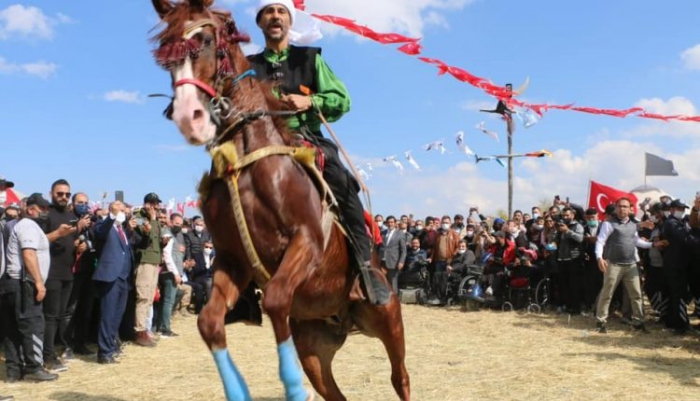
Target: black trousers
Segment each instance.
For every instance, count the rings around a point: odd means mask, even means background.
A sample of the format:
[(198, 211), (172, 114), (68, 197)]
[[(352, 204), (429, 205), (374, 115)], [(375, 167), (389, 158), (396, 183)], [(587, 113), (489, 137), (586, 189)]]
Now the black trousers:
[(318, 138), (318, 144), (321, 148), (325, 156), (325, 168), (323, 173), (323, 177), (328, 184), (339, 205), (341, 217), (355, 246), (355, 259), (361, 258), (360, 263), (370, 260), (371, 248), (370, 240), (367, 234), (364, 216), (364, 210), (358, 194), (360, 187), (358, 182), (352, 175), (343, 165), (339, 157), (337, 147), (330, 141), (324, 138)]
[(70, 322), (67, 331), (66, 338), (72, 346), (77, 347), (83, 346), (87, 343), (96, 296), (95, 285), (92, 279), (92, 271), (75, 273), (73, 286), (66, 313), (70, 318)]
[(7, 378), (20, 378), (22, 374), (32, 373), (41, 369), (43, 364), (44, 317), (41, 302), (36, 301), (36, 288), (34, 284), (28, 281), (24, 282), (6, 276), (0, 280), (0, 323), (6, 331), (6, 337), (4, 341), (4, 347)]
[(69, 346), (66, 336), (67, 330), (70, 320), (70, 315), (67, 313), (73, 285), (73, 280), (60, 280), (48, 279), (45, 284), (46, 290), (46, 295), (43, 301), (43, 311), (45, 322), (44, 345), (44, 360), (53, 360), (57, 358), (55, 347), (56, 340), (61, 345), (65, 347)]
[(584, 262), (585, 276), (585, 291), (584, 289), (585, 296), (584, 301), (585, 307), (594, 312), (596, 309), (596, 299), (602, 287), (604, 277), (602, 272), (598, 269), (597, 261), (594, 259)]
[(210, 294), (211, 288), (211, 279), (209, 279), (205, 276), (201, 276), (187, 282), (192, 287), (193, 293), (192, 297), (195, 309), (195, 313), (199, 314)]
[(688, 287), (689, 273), (687, 268), (682, 268), (670, 267), (664, 266), (668, 285), (669, 296), (669, 300), (667, 312), (668, 313), (667, 324), (669, 328), (680, 330), (686, 330), (689, 325), (686, 302), (689, 294)]
[(646, 279), (644, 285), (644, 291), (651, 304), (653, 310), (659, 313), (660, 317), (663, 322), (667, 322), (668, 312), (668, 285), (666, 275), (663, 266), (649, 266), (646, 271)]
[(581, 305), (585, 298), (585, 290), (586, 274), (584, 266), (581, 259), (574, 259), (572, 260), (563, 260), (558, 263), (560, 270), (564, 277), (565, 283), (564, 297), (566, 306), (570, 313), (580, 313), (581, 309)]

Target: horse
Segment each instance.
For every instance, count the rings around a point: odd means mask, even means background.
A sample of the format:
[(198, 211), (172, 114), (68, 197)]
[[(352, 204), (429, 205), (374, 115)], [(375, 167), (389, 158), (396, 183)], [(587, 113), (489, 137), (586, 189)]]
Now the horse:
[[(286, 127), (281, 103), (273, 97), (271, 86), (252, 77), (250, 66), (238, 43), (250, 40), (238, 30), (231, 14), (227, 11), (210, 9), (214, 0), (185, 0), (175, 3), (168, 0), (151, 0), (164, 28), (152, 39), (159, 45), (154, 54), (157, 62), (171, 73), (174, 95), (166, 112), (190, 145), (206, 145), (213, 157), (212, 167), (199, 184), (201, 209), (217, 253), (214, 263), (211, 295), (197, 320), (200, 335), (212, 353), (228, 400), (250, 400), (250, 391), (228, 351), (225, 329), (225, 316), (254, 283), (262, 290), (262, 307), (269, 317), (275, 336), (279, 360), (279, 375), (284, 387), (286, 399), (294, 401), (312, 399), (315, 393), (304, 387), (302, 368), (317, 394), (328, 400), (346, 400), (333, 377), (332, 360), (353, 329), (383, 342), (391, 365), (391, 384), (401, 400), (410, 400), (410, 384), (405, 362), (404, 330), (399, 299), (392, 293), (387, 304), (378, 305), (356, 295), (358, 273), (352, 268), (349, 244), (338, 224), (324, 225), (324, 200), (303, 161), (305, 152), (294, 145), (295, 138)], [(387, 280), (379, 273), (383, 284), (388, 288)]]

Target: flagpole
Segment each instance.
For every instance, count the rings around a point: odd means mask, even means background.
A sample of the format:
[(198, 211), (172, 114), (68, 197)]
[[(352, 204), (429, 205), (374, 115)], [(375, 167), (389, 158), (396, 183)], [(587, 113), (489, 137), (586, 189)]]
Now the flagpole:
[[(586, 198), (583, 204), (584, 204), (588, 203), (590, 199), (591, 188), (592, 182), (590, 174), (589, 176), (589, 186)], [(587, 208), (590, 208), (591, 206), (592, 205), (588, 204)]]

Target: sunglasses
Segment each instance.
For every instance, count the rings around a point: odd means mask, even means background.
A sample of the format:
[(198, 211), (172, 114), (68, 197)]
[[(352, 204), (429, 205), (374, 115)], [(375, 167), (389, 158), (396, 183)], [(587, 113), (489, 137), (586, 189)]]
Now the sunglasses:
[(56, 196), (59, 197), (63, 197), (70, 198), (72, 194), (70, 193), (72, 192), (56, 192)]

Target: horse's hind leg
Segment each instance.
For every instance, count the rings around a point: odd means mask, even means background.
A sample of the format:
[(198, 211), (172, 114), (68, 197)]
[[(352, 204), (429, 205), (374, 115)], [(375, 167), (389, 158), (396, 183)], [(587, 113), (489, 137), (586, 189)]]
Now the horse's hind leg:
[(369, 336), (379, 338), (384, 345), (390, 360), (392, 370), (391, 379), (394, 389), (401, 400), (410, 400), (410, 382), (408, 373), (405, 366), (405, 351), (404, 332), (400, 304), (396, 295), (392, 294), (389, 303), (381, 306), (373, 305), (366, 302), (356, 304), (352, 310), (353, 319), (362, 332)]
[(322, 320), (303, 321), (290, 320), (291, 329), (300, 360), (306, 374), (317, 393), (327, 401), (342, 401), (346, 400), (335, 382), (332, 371), (332, 362), (335, 355), (346, 340), (347, 335), (336, 332), (332, 327)]
[[(236, 367), (227, 350), (224, 316), (227, 311), (233, 307), (237, 301), (241, 290), (245, 288), (250, 280), (250, 277), (242, 277), (234, 281), (230, 274), (221, 268), (215, 266), (211, 295), (206, 306), (202, 310), (198, 319), (198, 326), (200, 334), (212, 353), (224, 386), (227, 400), (232, 401), (246, 401), (251, 399), (246, 383)], [(217, 257), (217, 261), (222, 260)]]

